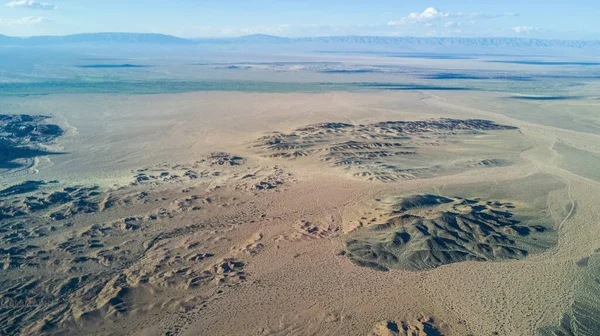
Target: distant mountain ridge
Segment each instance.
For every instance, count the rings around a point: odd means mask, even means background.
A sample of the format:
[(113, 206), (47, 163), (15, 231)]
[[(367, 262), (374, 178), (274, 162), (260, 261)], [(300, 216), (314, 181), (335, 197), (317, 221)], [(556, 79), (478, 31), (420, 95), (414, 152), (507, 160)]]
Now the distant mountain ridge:
[(195, 42), (191, 40), (177, 37), (170, 35), (146, 33), (86, 33), (82, 34), (77, 34), (61, 36), (49, 36), (13, 37), (0, 35), (0, 45), (50, 45), (69, 44), (92, 43), (100, 43), (151, 44), (194, 44)]
[(232, 38), (220, 38), (210, 39), (204, 38), (192, 39), (198, 43), (233, 44), (266, 43), (290, 44), (305, 43), (338, 44), (386, 45), (436, 46), (472, 46), (483, 47), (487, 46), (492, 47), (556, 47), (579, 48), (600, 48), (600, 40), (568, 40), (546, 39), (522, 38), (502, 37), (486, 38), (442, 37), (402, 37), (380, 36), (340, 36), (306, 37), (290, 38), (258, 34)]
[(290, 38), (259, 34), (228, 38), (200, 38), (190, 39), (161, 34), (139, 33), (89, 33), (60, 36), (36, 36), (23, 38), (0, 35), (0, 45), (50, 45), (90, 43), (101, 44), (111, 43), (132, 44), (175, 44), (188, 45), (193, 44), (216, 45), (239, 44), (250, 45), (275, 44), (284, 44), (297, 45), (310, 44), (363, 45), (427, 47), (476, 47), (485, 48), (489, 47), (500, 48), (555, 48), (600, 49), (600, 40), (566, 40), (500, 37), (480, 38), (445, 37), (401, 37), (379, 36), (335, 36)]

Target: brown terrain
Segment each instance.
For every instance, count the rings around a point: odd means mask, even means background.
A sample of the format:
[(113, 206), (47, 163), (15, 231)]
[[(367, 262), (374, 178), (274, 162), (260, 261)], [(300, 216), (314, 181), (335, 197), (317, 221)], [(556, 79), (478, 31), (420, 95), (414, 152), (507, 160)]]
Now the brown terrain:
[[(598, 181), (591, 166), (599, 152), (597, 134), (568, 130), (502, 114), (491, 103), (497, 96), (466, 97), (466, 93), (390, 93), (258, 94), (217, 92), (188, 94), (115, 97), (111, 108), (124, 113), (93, 109), (103, 97), (38, 97), (26, 102), (12, 102), (40, 115), (0, 115), (0, 166), (3, 178), (0, 190), (0, 334), (5, 335), (416, 335), (594, 335), (598, 331), (600, 267)], [(530, 107), (528, 102), (515, 101), (513, 106)], [(89, 106), (86, 117), (76, 112)], [(577, 151), (592, 153), (591, 160)], [(170, 132), (155, 131), (166, 126)]]

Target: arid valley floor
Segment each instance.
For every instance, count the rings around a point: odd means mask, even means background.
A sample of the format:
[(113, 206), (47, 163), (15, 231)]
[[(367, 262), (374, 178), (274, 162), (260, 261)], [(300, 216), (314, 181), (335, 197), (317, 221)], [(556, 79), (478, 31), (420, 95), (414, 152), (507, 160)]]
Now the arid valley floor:
[(513, 99), (509, 93), (485, 91), (423, 89), (287, 93), (214, 91), (153, 94), (74, 93), (1, 97), (0, 169), (0, 334), (122, 335), (598, 335), (600, 320), (600, 102), (599, 98), (559, 99)]

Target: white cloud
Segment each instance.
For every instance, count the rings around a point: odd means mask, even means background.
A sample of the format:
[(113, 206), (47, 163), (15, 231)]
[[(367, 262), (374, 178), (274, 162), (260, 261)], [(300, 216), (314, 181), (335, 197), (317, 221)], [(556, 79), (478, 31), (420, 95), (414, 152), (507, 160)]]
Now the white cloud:
[(7, 3), (6, 6), (13, 8), (17, 8), (18, 7), (34, 9), (50, 10), (54, 10), (58, 7), (56, 5), (48, 3), (44, 3), (34, 0), (14, 0)]
[(474, 26), (477, 22), (474, 20), (470, 20), (468, 21), (449, 21), (443, 24), (445, 25), (442, 25), (446, 28), (458, 28), (463, 27), (465, 28), (470, 26)]
[(10, 26), (17, 25), (33, 25), (42, 23), (45, 20), (41, 17), (29, 16), (28, 17), (24, 17), (19, 19), (0, 19), (0, 25)]
[(416, 21), (414, 22), (425, 21), (430, 21), (438, 19), (443, 17), (447, 17), (451, 16), (451, 13), (438, 11), (436, 8), (430, 7), (426, 9), (421, 13), (414, 12), (403, 18), (401, 21), (405, 22)]
[(444, 12), (432, 7), (430, 7), (421, 12), (413, 12), (399, 20), (393, 21), (389, 21), (388, 25), (392, 26), (410, 23), (428, 23), (435, 21), (447, 20), (452, 18), (457, 19), (469, 20), (478, 19), (488, 19), (509, 16), (519, 16), (515, 13), (501, 13), (497, 14), (489, 13), (474, 13), (452, 12)]
[(539, 30), (538, 29), (530, 26), (516, 26), (511, 29), (516, 33), (526, 33)]

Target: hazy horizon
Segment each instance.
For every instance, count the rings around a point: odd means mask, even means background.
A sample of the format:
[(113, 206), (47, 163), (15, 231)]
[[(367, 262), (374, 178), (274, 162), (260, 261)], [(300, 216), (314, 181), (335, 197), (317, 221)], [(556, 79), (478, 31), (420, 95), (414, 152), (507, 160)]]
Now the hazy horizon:
[(111, 34), (151, 35), (157, 35), (170, 36), (188, 40), (233, 39), (256, 36), (273, 37), (292, 40), (303, 39), (313, 39), (335, 37), (335, 38), (346, 37), (366, 37), (397, 38), (432, 39), (467, 39), (471, 40), (484, 39), (502, 39), (547, 40), (574, 41), (600, 41), (600, 37), (574, 39), (568, 38), (535, 37), (521, 36), (493, 36), (489, 37), (479, 36), (428, 36), (406, 35), (383, 35), (361, 34), (320, 35), (308, 36), (290, 36), (262, 33), (254, 33), (225, 36), (183, 36), (172, 34), (157, 32), (112, 31), (96, 31), (92, 32), (79, 32), (64, 34), (22, 35), (24, 36), (14, 35), (0, 34), (2, 36), (20, 38), (43, 37), (60, 37), (78, 35)]
[[(65, 35), (103, 31), (112, 31), (146, 33), (159, 33), (189, 38), (196, 37), (230, 37), (254, 34), (265, 34), (289, 37), (338, 36), (352, 35), (375, 36), (459, 37), (522, 37), (576, 39), (594, 39), (599, 32), (594, 13), (600, 10), (598, 3), (593, 1), (579, 1), (576, 7), (568, 3), (548, 3), (544, 1), (506, 1), (501, 4), (438, 0), (423, 4), (404, 3), (388, 0), (373, 2), (366, 6), (360, 1), (337, 1), (318, 2), (314, 0), (300, 2), (275, 2), (264, 0), (195, 3), (181, 0), (166, 2), (151, 0), (143, 3), (108, 1), (99, 2), (89, 1), (43, 0), (6, 0), (0, 7), (0, 34), (14, 36)], [(577, 21), (568, 19), (573, 10), (578, 13)]]

